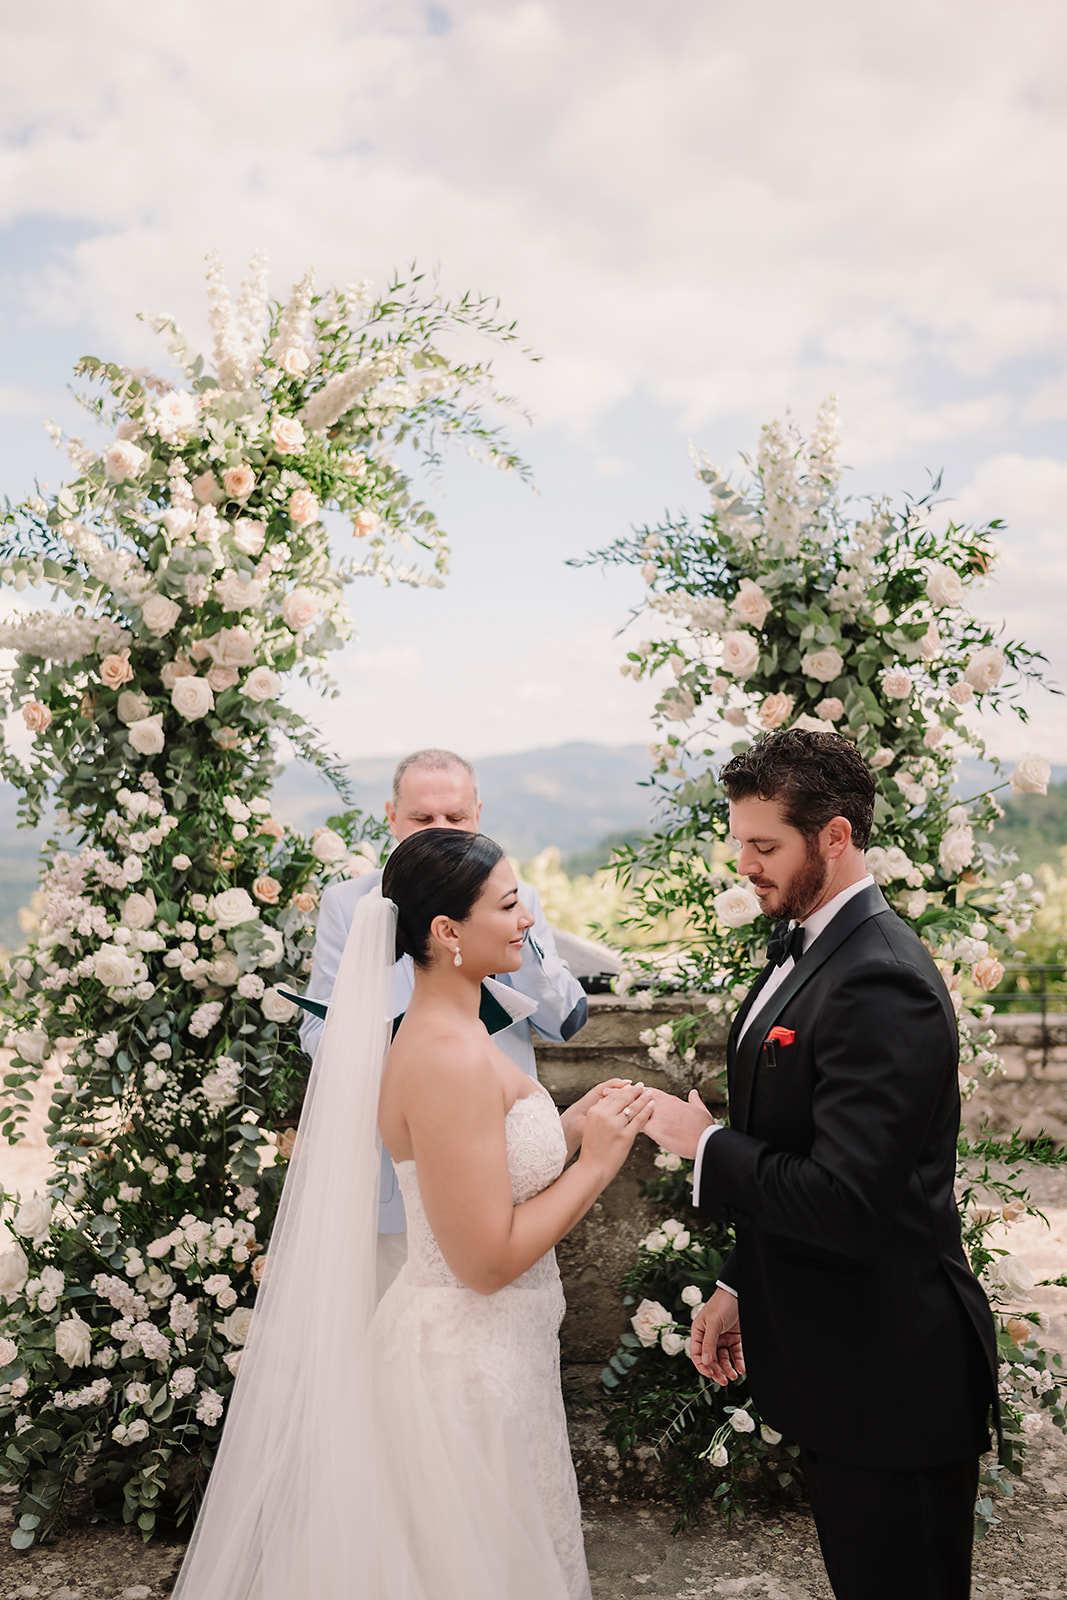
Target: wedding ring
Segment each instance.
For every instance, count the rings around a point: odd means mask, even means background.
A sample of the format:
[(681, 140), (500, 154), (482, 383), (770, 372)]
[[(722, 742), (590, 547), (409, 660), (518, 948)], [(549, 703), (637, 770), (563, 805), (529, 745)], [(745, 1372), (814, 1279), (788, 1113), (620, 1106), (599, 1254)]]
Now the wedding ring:
[(623, 1112), (627, 1119), (631, 1118), (634, 1113), (634, 1107), (631, 1105), (623, 1108)]

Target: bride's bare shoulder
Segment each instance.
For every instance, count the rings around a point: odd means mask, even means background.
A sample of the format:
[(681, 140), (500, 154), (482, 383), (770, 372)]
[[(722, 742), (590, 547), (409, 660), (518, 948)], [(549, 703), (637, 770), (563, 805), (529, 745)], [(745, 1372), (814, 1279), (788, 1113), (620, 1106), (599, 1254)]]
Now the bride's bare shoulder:
[(467, 1095), (481, 1086), (488, 1093), (499, 1092), (492, 1066), (487, 1038), (478, 1030), (467, 1031), (457, 1026), (436, 1026), (411, 1019), (398, 1032), (388, 1056), (387, 1075), (399, 1090), (413, 1089), (420, 1094), (459, 1093)]

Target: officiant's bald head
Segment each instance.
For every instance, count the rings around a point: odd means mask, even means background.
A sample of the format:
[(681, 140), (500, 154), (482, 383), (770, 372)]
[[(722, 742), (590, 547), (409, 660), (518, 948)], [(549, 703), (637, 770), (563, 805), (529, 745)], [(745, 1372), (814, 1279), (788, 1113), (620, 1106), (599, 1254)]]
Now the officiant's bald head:
[(478, 831), (481, 808), (475, 770), (471, 763), (454, 752), (437, 748), (415, 751), (401, 760), (394, 773), (392, 799), (385, 805), (391, 832), (399, 841), (422, 829), (448, 827), (474, 832)]

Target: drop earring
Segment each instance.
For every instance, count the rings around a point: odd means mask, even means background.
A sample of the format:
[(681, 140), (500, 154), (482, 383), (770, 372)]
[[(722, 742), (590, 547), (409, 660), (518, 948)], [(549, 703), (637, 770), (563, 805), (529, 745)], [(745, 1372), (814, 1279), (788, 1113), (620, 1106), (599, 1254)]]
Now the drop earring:
[(462, 957), (458, 945), (455, 951), (453, 963), (454, 967), (458, 968), (462, 966)]

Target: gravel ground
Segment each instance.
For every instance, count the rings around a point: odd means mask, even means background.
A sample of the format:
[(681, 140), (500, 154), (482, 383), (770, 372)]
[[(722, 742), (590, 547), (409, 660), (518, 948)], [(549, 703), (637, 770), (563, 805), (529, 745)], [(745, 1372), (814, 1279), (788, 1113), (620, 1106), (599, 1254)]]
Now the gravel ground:
[[(751, 1515), (728, 1533), (711, 1513), (701, 1526), (673, 1538), (673, 1514), (661, 1505), (590, 1505), (586, 1512), (586, 1542), (595, 1600), (708, 1600), (717, 1596), (743, 1596), (747, 1600), (831, 1600), (810, 1515), (801, 1508)], [(158, 1539), (146, 1546), (133, 1530), (75, 1515), (66, 1531), (50, 1544), (23, 1552), (11, 1550), (3, 1524), (11, 1524), (10, 1497), (0, 1491), (0, 1600), (160, 1600), (170, 1593), (182, 1556), (183, 1542)], [(976, 1550), (974, 1594), (1022, 1600), (1067, 1600), (1067, 1440), (1047, 1423), (1031, 1443), (1026, 1473), (1013, 1499), (997, 1502), (1001, 1523)], [(1038, 1281), (1067, 1273), (1067, 1172), (1036, 1168), (1030, 1180), (1033, 1198), (1048, 1218), (1049, 1226), (1029, 1216), (1001, 1233), (997, 1243), (1027, 1259)], [(42, 1139), (31, 1138), (14, 1150), (0, 1145), (0, 1186), (32, 1190), (40, 1180), (47, 1155)], [(1067, 1358), (1067, 1288), (1037, 1289), (1031, 1305), (1049, 1312), (1053, 1328), (1047, 1340)]]

